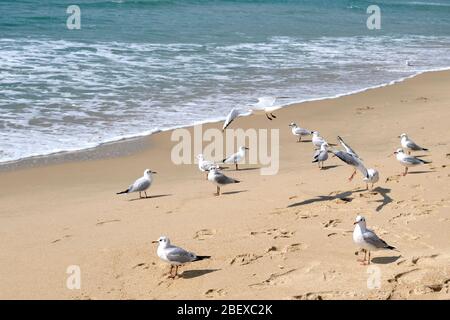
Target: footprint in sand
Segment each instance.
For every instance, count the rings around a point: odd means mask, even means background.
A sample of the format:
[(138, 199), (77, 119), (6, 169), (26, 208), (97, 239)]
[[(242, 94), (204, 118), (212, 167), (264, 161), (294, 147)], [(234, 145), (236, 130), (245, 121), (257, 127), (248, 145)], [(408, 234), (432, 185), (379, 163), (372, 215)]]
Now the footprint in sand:
[(111, 220), (107, 220), (101, 221), (95, 224), (98, 226), (103, 225), (109, 223), (118, 222), (122, 221), (118, 219), (115, 219)]
[(290, 238), (296, 233), (293, 231), (288, 231), (283, 229), (279, 229), (273, 228), (275, 229), (270, 229), (262, 231), (254, 231), (250, 232), (250, 235), (254, 236), (259, 234), (263, 234), (274, 237), (273, 238), (273, 239), (284, 238)]
[(283, 248), (281, 252), (284, 254), (301, 251), (306, 249), (308, 247), (306, 244), (302, 243), (292, 243), (294, 244), (287, 245), (287, 246)]
[(230, 260), (229, 263), (231, 265), (237, 264), (238, 265), (246, 265), (251, 263), (261, 258), (263, 256), (252, 253), (248, 253), (246, 254), (242, 254), (238, 255)]
[(399, 175), (393, 175), (388, 177), (387, 177), (385, 181), (385, 183), (392, 182), (390, 181), (397, 182), (397, 184), (400, 180), (401, 176)]
[(200, 240), (205, 240), (212, 237), (216, 234), (216, 230), (214, 229), (202, 229), (198, 231), (197, 231), (194, 236), (193, 239)]
[(132, 269), (140, 268), (145, 269), (149, 269), (149, 265), (147, 263), (143, 262), (139, 263), (133, 266)]
[(281, 284), (288, 282), (290, 282), (290, 278), (286, 276), (298, 269), (291, 269), (289, 270), (284, 272), (271, 274), (267, 279), (260, 282), (254, 284), (250, 284), (249, 287), (253, 287), (270, 286)]
[(222, 297), (227, 295), (227, 292), (223, 289), (209, 289), (203, 294), (208, 298), (213, 298)]
[(334, 299), (342, 297), (356, 297), (356, 293), (355, 292), (347, 291), (344, 292), (340, 291), (321, 291), (319, 292), (308, 292), (304, 294), (293, 296), (292, 299), (297, 300), (317, 300)]
[(333, 219), (329, 220), (327, 222), (323, 222), (322, 224), (324, 228), (332, 228), (336, 227), (340, 222), (341, 224), (341, 220), (339, 219)]
[(50, 242), (53, 243), (51, 244), (59, 242), (65, 239), (67, 239), (73, 237), (72, 235), (65, 235), (61, 238), (56, 239)]

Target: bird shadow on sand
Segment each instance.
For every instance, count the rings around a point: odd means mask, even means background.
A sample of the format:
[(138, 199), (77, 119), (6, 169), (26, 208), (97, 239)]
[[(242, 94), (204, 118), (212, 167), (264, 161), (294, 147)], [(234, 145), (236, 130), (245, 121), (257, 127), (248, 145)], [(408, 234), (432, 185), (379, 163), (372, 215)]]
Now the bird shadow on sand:
[(381, 202), (381, 204), (375, 209), (377, 212), (381, 211), (382, 208), (393, 201), (393, 199), (388, 195), (391, 191), (391, 189), (379, 187), (378, 187), (373, 190), (374, 191), (380, 194), (383, 198), (384, 199), (374, 201), (377, 202)]
[(210, 273), (221, 270), (219, 269), (204, 269), (202, 270), (187, 270), (183, 272), (180, 276), (182, 278), (186, 279), (190, 279), (202, 276), (206, 274)]
[(380, 257), (375, 257), (371, 259), (371, 262), (378, 264), (389, 264), (397, 261), (401, 256), (400, 255), (398, 256)]
[(327, 170), (331, 169), (342, 166), (340, 165), (327, 165), (329, 166), (325, 166), (321, 169), (323, 170)]
[(315, 198), (309, 199), (299, 202), (291, 204), (287, 206), (288, 208), (293, 207), (305, 205), (313, 203), (326, 201), (330, 201), (338, 199), (342, 200), (346, 202), (350, 202), (354, 199), (350, 197), (355, 193), (366, 191), (363, 189), (359, 189), (357, 190), (353, 190), (340, 193), (335, 195), (323, 196), (319, 196)]
[(237, 194), (240, 193), (246, 192), (249, 190), (236, 190), (238, 191), (233, 191), (223, 192), (220, 194), (225, 195)]
[(299, 141), (296, 142), (300, 143), (310, 143), (313, 141), (311, 140), (303, 140)]
[(147, 197), (137, 198), (131, 199), (127, 201), (147, 200), (154, 198), (157, 198), (169, 196), (172, 196), (172, 194), (162, 194), (158, 195), (152, 195)]
[(237, 170), (234, 168), (228, 168), (228, 171), (237, 171), (235, 172), (244, 171), (248, 171), (261, 169), (258, 167), (249, 167), (247, 168), (240, 168)]
[(422, 170), (424, 171), (411, 171), (407, 173), (410, 174), (418, 174), (433, 173), (437, 171), (427, 170), (428, 171)]

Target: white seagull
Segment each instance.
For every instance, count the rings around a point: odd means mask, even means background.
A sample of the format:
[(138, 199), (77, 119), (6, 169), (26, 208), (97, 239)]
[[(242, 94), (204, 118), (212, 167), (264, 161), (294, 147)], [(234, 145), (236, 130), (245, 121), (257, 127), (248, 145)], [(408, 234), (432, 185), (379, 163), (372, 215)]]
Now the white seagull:
[[(390, 246), (383, 240), (378, 237), (373, 231), (366, 228), (366, 222), (364, 217), (358, 215), (354, 223), (355, 227), (353, 234), (353, 240), (356, 245), (364, 252), (364, 260), (357, 259), (363, 264), (370, 264), (370, 259), (371, 251), (375, 251), (384, 249), (395, 250), (395, 247)], [(368, 259), (366, 259), (366, 255), (368, 252)]]
[[(169, 278), (175, 278), (178, 274), (178, 267), (184, 264), (196, 261), (198, 261), (211, 258), (208, 256), (198, 256), (194, 253), (188, 251), (179, 247), (170, 244), (170, 239), (165, 236), (161, 236), (157, 241), (151, 241), (154, 243), (159, 243), (157, 250), (157, 254), (160, 259), (170, 264), (171, 266), (169, 274)], [(176, 271), (173, 273), (173, 269)]]
[(308, 136), (312, 134), (313, 132), (309, 130), (300, 127), (295, 123), (293, 122), (288, 126), (292, 128), (291, 129), (293, 135), (298, 137), (297, 143), (298, 142), (300, 142), (302, 138), (302, 136)]
[(402, 176), (406, 176), (409, 167), (417, 166), (419, 165), (432, 163), (416, 157), (408, 155), (404, 153), (403, 149), (399, 148), (393, 153), (395, 154), (398, 161), (404, 166), (405, 166), (405, 170)]
[(258, 103), (252, 105), (250, 111), (254, 114), (265, 114), (268, 119), (271, 120), (277, 117), (272, 113), (275, 111), (281, 108), (281, 106), (274, 106), (274, 104), (277, 98), (272, 96), (265, 96), (267, 97), (262, 97), (258, 98)]
[(323, 145), (321, 144), (327, 143), (324, 138), (321, 137), (318, 131), (313, 131), (312, 134), (312, 142), (316, 149), (320, 148)]
[(222, 162), (224, 163), (231, 164), (235, 164), (235, 169), (238, 170), (238, 162), (245, 158), (246, 149), (247, 150), (250, 148), (243, 146), (241, 146), (238, 152), (231, 155), (224, 159), (223, 160)]
[(401, 138), (401, 147), (407, 150), (410, 155), (411, 151), (427, 151), (429, 150), (418, 145), (412, 140), (408, 137), (406, 133), (403, 133), (398, 137)]
[(198, 156), (197, 154), (198, 164), (199, 171), (206, 172), (206, 180), (208, 175), (209, 170), (213, 167), (217, 167), (217, 164), (213, 163), (215, 162), (209, 161), (204, 159), (204, 155), (203, 154), (199, 154)]
[(327, 143), (323, 143), (318, 151), (317, 149), (313, 156), (313, 163), (318, 163), (319, 169), (323, 169), (323, 164), (328, 158), (328, 149), (329, 145)]
[[(370, 168), (366, 170), (366, 174), (363, 180), (364, 181), (366, 182), (366, 188), (368, 191), (369, 187), (369, 183), (371, 183), (371, 189), (373, 189), (375, 182), (376, 184), (379, 180), (379, 173), (376, 169)], [(364, 172), (363, 173), (364, 175)]]
[(225, 122), (224, 122), (222, 131), (223, 131), (238, 117), (243, 113), (238, 109), (237, 108), (233, 108), (229, 113), (226, 118)]
[(147, 168), (144, 172), (144, 176), (138, 179), (125, 190), (121, 192), (116, 193), (119, 194), (124, 194), (136, 192), (139, 192), (139, 197), (142, 198), (141, 193), (142, 192), (144, 192), (146, 198), (148, 197), (146, 191), (151, 185), (153, 181), (153, 177), (152, 174), (156, 174), (157, 172), (152, 171), (148, 169)]
[(217, 187), (217, 191), (216, 196), (220, 196), (221, 192), (220, 188), (224, 186), (229, 184), (240, 183), (240, 181), (226, 176), (221, 172), (220, 172), (218, 168), (214, 167), (212, 168), (211, 168), (208, 174), (208, 180), (215, 184)]

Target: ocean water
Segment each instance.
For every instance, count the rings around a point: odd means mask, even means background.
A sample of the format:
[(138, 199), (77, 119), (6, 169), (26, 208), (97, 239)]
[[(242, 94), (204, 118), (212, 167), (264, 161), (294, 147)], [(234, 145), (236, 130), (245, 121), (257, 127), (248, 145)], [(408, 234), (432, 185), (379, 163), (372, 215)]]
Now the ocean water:
[[(260, 96), (269, 95), (290, 97), (277, 102), (281, 104), (339, 95), (392, 82), (424, 71), (450, 67), (450, 0), (416, 1), (401, 0), (381, 1), (340, 0), (276, 1), (103, 0), (0, 0), (0, 163), (33, 156), (93, 147), (102, 143), (176, 127), (224, 118), (232, 107), (244, 107)], [(370, 30), (366, 28), (367, 6), (377, 4), (381, 10), (381, 30)], [(81, 10), (81, 30), (69, 30), (66, 26), (67, 6), (77, 4)]]

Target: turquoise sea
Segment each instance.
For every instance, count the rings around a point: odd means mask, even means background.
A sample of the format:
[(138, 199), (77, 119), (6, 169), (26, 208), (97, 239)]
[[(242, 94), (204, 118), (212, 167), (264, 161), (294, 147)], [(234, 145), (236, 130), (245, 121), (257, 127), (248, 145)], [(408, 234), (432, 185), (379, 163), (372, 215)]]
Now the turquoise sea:
[[(274, 1), (104, 0), (46, 0), (0, 0), (0, 163), (32, 156), (92, 147), (102, 143), (176, 127), (224, 118), (232, 107), (242, 107), (265, 95), (290, 97), (280, 100), (281, 104), (344, 94), (388, 83), (425, 71), (450, 67), (450, 0), (420, 1), (395, 0), (389, 1), (338, 0)], [(378, 5), (381, 11), (381, 30), (369, 30), (366, 25), (368, 5)], [(78, 5), (81, 13), (81, 30), (69, 30), (66, 25), (68, 5)]]

